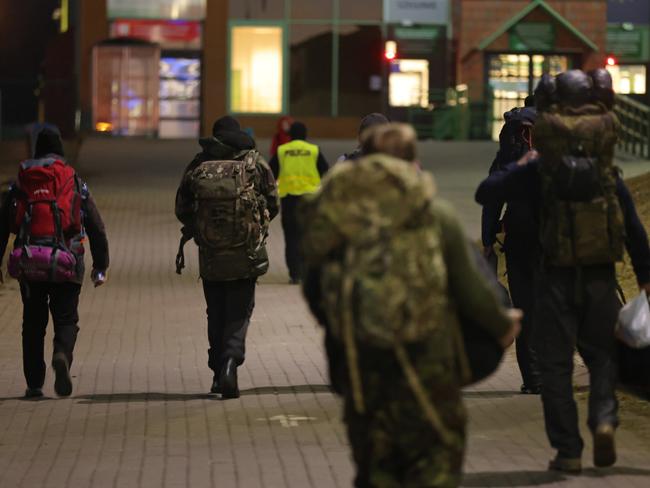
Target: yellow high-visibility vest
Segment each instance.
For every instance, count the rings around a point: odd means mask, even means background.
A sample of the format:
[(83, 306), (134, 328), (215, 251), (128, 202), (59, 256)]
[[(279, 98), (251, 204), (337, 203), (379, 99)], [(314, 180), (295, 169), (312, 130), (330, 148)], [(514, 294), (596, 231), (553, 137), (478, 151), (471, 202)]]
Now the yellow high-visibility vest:
[(320, 186), (321, 178), (317, 166), (319, 150), (318, 146), (309, 143), (302, 140), (295, 140), (278, 147), (278, 157), (280, 170), (278, 181), (278, 187), (280, 198), (290, 195), (302, 195), (316, 192)]

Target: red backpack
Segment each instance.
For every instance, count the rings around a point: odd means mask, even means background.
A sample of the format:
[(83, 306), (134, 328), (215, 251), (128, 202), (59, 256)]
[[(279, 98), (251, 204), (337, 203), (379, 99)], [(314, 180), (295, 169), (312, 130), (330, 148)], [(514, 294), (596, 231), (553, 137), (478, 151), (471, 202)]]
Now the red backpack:
[(24, 161), (20, 166), (18, 178), (18, 191), (14, 232), (24, 239), (31, 241), (50, 241), (65, 246), (68, 240), (80, 234), (82, 229), (81, 216), (81, 197), (75, 171), (63, 161), (55, 158), (44, 158)]

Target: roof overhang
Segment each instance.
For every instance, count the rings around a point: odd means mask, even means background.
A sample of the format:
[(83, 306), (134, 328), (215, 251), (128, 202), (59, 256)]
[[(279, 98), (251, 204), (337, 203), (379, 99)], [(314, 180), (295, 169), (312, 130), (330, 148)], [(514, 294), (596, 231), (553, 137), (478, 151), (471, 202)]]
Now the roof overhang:
[(588, 47), (595, 52), (599, 51), (598, 46), (560, 14), (543, 0), (533, 0), (530, 4), (507, 21), (498, 29), (479, 44), (477, 49), (481, 51), (486, 49), (501, 36), (507, 32), (533, 11), (538, 8), (545, 10), (550, 16)]

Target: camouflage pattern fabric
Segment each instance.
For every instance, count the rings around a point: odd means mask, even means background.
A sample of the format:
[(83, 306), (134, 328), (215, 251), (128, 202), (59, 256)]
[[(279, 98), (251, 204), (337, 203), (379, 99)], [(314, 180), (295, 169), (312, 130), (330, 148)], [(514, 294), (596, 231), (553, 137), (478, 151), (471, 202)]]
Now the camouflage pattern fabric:
[[(176, 196), (176, 215), (183, 224), (182, 234), (194, 239), (199, 246), (199, 264), (201, 278), (208, 281), (228, 281), (256, 277), (265, 274), (269, 265), (266, 243), (269, 222), (279, 212), (279, 198), (275, 181), (270, 167), (257, 151), (251, 150), (238, 151), (215, 140), (211, 140), (207, 150), (199, 154), (186, 170)], [(231, 173), (229, 178), (207, 178), (212, 171), (225, 171)], [(235, 191), (239, 192), (238, 203), (221, 198)], [(203, 197), (215, 204), (202, 206), (200, 201)], [(223, 161), (230, 161), (238, 164), (221, 167)]]
[(466, 413), (463, 406), (453, 357), (441, 360), (434, 347), (425, 345), (409, 346), (408, 354), (414, 359), (414, 366), (425, 384), (450, 435), (444, 442), (433, 429), (422, 413), (421, 407), (404, 381), (394, 377), (400, 367), (392, 353), (374, 348), (361, 348), (361, 367), (364, 372), (364, 394), (367, 404), (367, 412), (363, 414), (358, 413), (349, 399), (345, 401), (345, 418), (357, 471), (355, 486), (360, 487), (390, 488), (455, 487), (459, 486), (464, 454)]
[[(622, 211), (616, 195), (616, 170), (613, 159), (619, 123), (615, 115), (601, 104), (572, 108), (554, 108), (550, 111), (541, 113), (534, 128), (533, 138), (542, 158), (541, 170), (543, 195), (541, 237), (545, 264), (556, 266), (574, 266), (610, 263), (621, 260), (623, 256), (625, 235)], [(573, 167), (581, 164), (586, 167), (592, 166), (594, 193), (585, 198), (577, 195), (564, 195), (577, 185), (570, 180), (574, 177)]]
[[(306, 198), (302, 211), (303, 249), (309, 272), (304, 287), (311, 309), (326, 328), (326, 345), (333, 385), (345, 400), (345, 418), (357, 469), (356, 487), (454, 487), (459, 485), (464, 449), (466, 416), (461, 397), (462, 372), (459, 346), (460, 332), (456, 307), (462, 307), (468, 316), (497, 339), (509, 329), (509, 321), (486, 281), (477, 271), (459, 220), (451, 206), (435, 197), (431, 178), (412, 164), (373, 154), (359, 161), (338, 163), (325, 177), (320, 191)], [(441, 307), (432, 312), (439, 322), (410, 328), (408, 323), (414, 315), (391, 316), (390, 322), (380, 312), (381, 307), (390, 316), (395, 297), (386, 297), (387, 304), (379, 302), (380, 283), (363, 298), (358, 296), (359, 290), (366, 290), (369, 285), (341, 290), (349, 269), (340, 263), (354, 264), (353, 283), (373, 283), (381, 278), (400, 280), (412, 271), (402, 262), (403, 270), (393, 271), (390, 258), (385, 264), (380, 259), (382, 253), (372, 248), (388, 249), (388, 258), (394, 251), (386, 232), (403, 232), (401, 224), (409, 222), (404, 236), (424, 241), (412, 245), (431, 256), (419, 272), (439, 276), (441, 281), (430, 286), (424, 307)], [(347, 335), (343, 315), (350, 311), (353, 326), (370, 321), (359, 334)], [(400, 339), (422, 335), (418, 341), (387, 344), (387, 332)], [(359, 252), (357, 262), (351, 261), (346, 249), (351, 242), (368, 254)], [(405, 243), (397, 246), (404, 255), (399, 258), (418, 264), (422, 256), (408, 258), (410, 251)], [(404, 355), (408, 360), (407, 366), (417, 378), (420, 388), (415, 388), (405, 368)], [(399, 298), (409, 294), (411, 283), (400, 283)], [(421, 235), (420, 224), (425, 224), (437, 239)], [(373, 299), (378, 311), (360, 303)], [(364, 408), (360, 409), (355, 394), (359, 389)], [(439, 419), (433, 421), (426, 404), (434, 410)], [(414, 277), (415, 285), (430, 277)], [(393, 276), (381, 273), (384, 266)], [(354, 357), (350, 353), (350, 344), (354, 345)], [(377, 276), (366, 272), (378, 269)], [(368, 316), (361, 319), (361, 308)], [(351, 305), (346, 296), (354, 298)]]

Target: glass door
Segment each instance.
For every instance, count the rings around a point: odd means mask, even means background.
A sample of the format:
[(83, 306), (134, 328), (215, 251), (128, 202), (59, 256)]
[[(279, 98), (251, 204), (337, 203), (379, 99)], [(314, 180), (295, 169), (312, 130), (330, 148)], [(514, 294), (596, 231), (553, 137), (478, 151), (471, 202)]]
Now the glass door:
[(160, 60), (159, 123), (159, 138), (198, 138), (200, 127), (200, 105), (201, 61), (196, 57), (163, 55)]
[(516, 107), (522, 107), (527, 96), (533, 93), (543, 74), (547, 73), (554, 76), (569, 69), (571, 65), (571, 57), (564, 55), (523, 54), (491, 54), (488, 58), (488, 98), (491, 103), (490, 118), (492, 139), (498, 141), (499, 134), (504, 123), (503, 114)]

